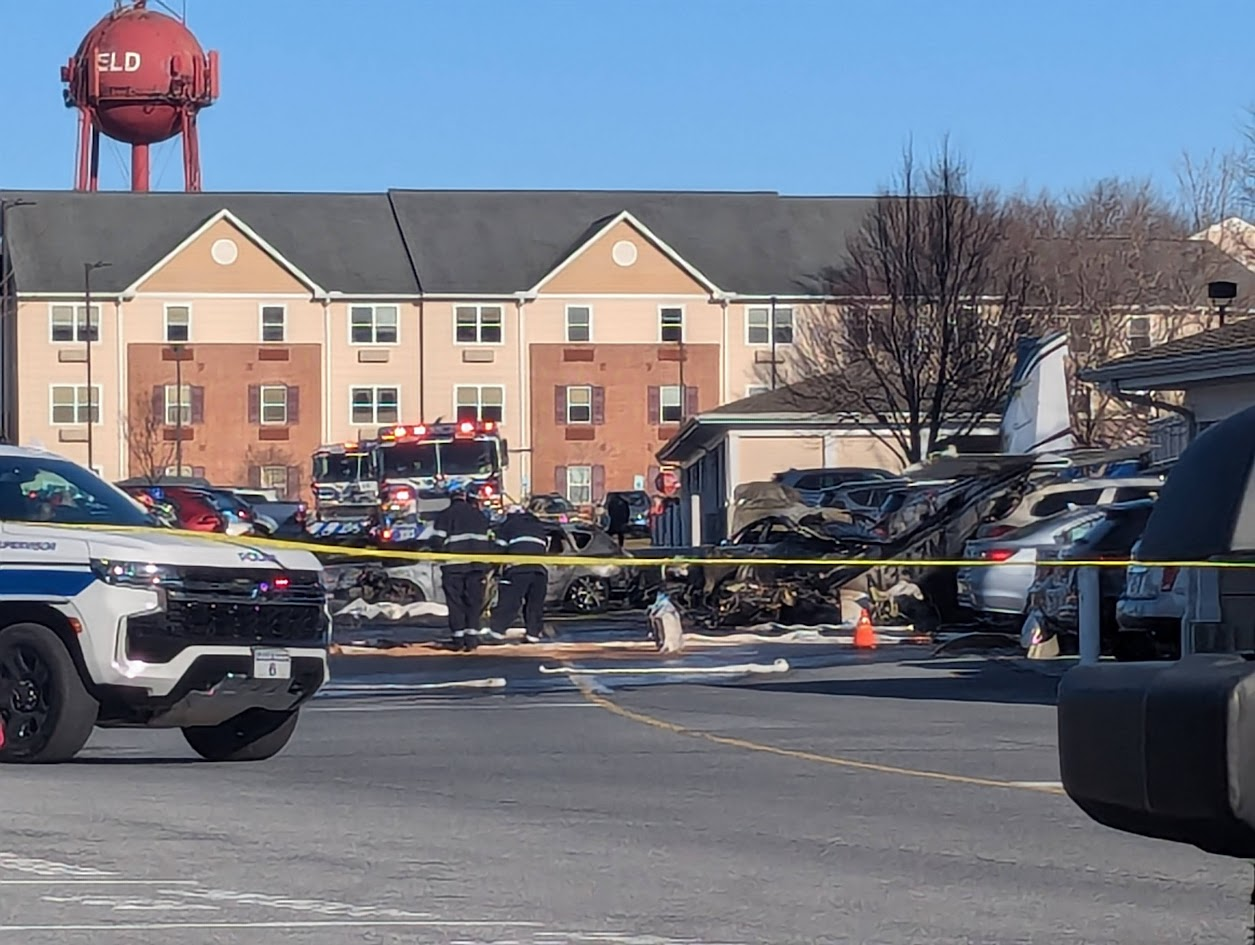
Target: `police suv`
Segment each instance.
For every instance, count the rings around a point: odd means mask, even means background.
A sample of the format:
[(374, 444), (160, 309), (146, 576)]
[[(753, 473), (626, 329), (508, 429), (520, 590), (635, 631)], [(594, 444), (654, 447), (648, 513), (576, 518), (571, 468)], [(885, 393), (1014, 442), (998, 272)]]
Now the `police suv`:
[(242, 539), (216, 540), (163, 528), (140, 505), (113, 486), (67, 459), (36, 449), (0, 445), (0, 762), (49, 762), (69, 760), (83, 747), (95, 726), (180, 728), (192, 749), (210, 761), (242, 761), (269, 758), (285, 746), (296, 727), (298, 711), (327, 680), (331, 621), (318, 560), (306, 551), (259, 549)]

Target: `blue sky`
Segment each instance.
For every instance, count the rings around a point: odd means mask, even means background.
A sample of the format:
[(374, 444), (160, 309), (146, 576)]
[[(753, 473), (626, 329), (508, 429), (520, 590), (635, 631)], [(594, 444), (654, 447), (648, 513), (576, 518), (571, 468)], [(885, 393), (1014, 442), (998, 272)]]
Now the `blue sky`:
[[(1170, 180), (1182, 148), (1203, 152), (1236, 142), (1255, 89), (1241, 56), (1255, 28), (1252, 0), (944, 0), (261, 0), (186, 0), (189, 26), (223, 57), (223, 97), (202, 119), (204, 184), (210, 190), (378, 190), (392, 187), (768, 189), (791, 193), (869, 193), (888, 178), (907, 139), (929, 148), (947, 131), (981, 178), (1005, 188), (1070, 188), (1112, 174)], [(61, 101), (58, 69), (113, 0), (5, 0), (4, 30), (0, 31), (0, 87), (6, 107), (0, 146), (0, 187), (67, 188), (72, 185), (74, 118)], [(154, 187), (182, 187), (177, 145), (167, 142), (153, 152)], [(125, 150), (110, 144), (102, 160), (103, 187), (124, 186)]]

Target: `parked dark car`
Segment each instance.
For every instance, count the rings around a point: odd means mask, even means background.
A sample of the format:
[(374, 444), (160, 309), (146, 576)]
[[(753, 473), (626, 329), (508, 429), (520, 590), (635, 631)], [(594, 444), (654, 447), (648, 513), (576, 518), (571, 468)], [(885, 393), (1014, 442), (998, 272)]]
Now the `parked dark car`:
[[(1154, 506), (1154, 499), (1140, 499), (1107, 507), (1102, 518), (1084, 535), (1072, 544), (1057, 551), (1039, 551), (1037, 577), (1029, 593), (1030, 608), (1036, 609), (1047, 628), (1073, 640), (1079, 632), (1079, 598), (1076, 567), (1051, 564), (1057, 560), (1129, 562), (1135, 544), (1141, 536)], [(1116, 651), (1118, 638), (1117, 605), (1125, 587), (1126, 569), (1119, 567), (1101, 567), (1100, 572), (1100, 621), (1102, 644), (1105, 651), (1120, 656), (1126, 655)]]

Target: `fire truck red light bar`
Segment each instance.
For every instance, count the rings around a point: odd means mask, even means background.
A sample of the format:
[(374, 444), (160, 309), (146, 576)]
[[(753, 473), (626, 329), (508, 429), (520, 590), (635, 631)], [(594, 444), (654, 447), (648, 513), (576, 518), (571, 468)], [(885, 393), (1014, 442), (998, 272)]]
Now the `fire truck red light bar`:
[(473, 433), (475, 429), (475, 424), (471, 422), (467, 421), (460, 424), (460, 432), (465, 433)]

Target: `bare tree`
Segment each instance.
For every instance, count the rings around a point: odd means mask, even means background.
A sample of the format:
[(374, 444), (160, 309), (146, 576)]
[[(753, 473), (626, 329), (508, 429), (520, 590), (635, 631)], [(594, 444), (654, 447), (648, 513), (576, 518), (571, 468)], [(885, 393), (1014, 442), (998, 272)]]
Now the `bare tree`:
[[(1084, 192), (1019, 204), (1020, 226), (1034, 238), (1034, 305), (1041, 307), (1045, 322), (1069, 332), (1073, 374), (1073, 427), (1077, 439), (1082, 445), (1107, 446), (1130, 443), (1145, 438), (1150, 412), (1077, 380), (1076, 375), (1110, 360), (1212, 326), (1213, 317), (1206, 300), (1206, 286), (1227, 259), (1205, 240), (1190, 240), (1193, 223), (1188, 213), (1147, 182), (1104, 180)], [(1200, 189), (1198, 207), (1214, 199)]]
[(1247, 192), (1247, 165), (1250, 158), (1241, 150), (1213, 151), (1201, 156), (1183, 152), (1176, 169), (1179, 211), (1192, 234), (1200, 233), (1235, 216), (1241, 217), (1250, 211), (1255, 192)]
[(849, 241), (845, 258), (817, 275), (819, 294), (835, 301), (799, 320), (792, 355), (783, 364), (789, 388), (810, 409), (857, 416), (857, 422), (909, 464), (969, 434), (988, 417), (1002, 414), (1020, 336), (1030, 331), (1029, 254), (1023, 244), (1010, 241), (1013, 220), (1006, 205), (992, 192), (970, 188), (967, 165), (946, 144), (922, 172), (908, 148), (893, 190), (881, 193), (860, 231)]
[(132, 399), (130, 409), (124, 419), (124, 431), (129, 453), (131, 473), (144, 479), (151, 485), (159, 482), (166, 474), (167, 469), (174, 463), (175, 447), (174, 441), (166, 439), (166, 425), (163, 411), (152, 397), (137, 392)]

